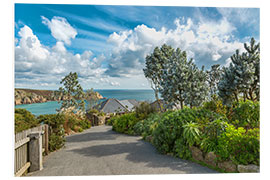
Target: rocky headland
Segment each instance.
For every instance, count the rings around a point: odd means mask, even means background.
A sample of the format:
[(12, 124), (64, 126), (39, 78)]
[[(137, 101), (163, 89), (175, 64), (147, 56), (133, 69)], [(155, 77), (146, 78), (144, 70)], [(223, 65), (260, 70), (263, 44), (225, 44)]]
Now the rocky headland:
[[(15, 105), (25, 104), (40, 103), (46, 102), (49, 101), (57, 101), (66, 99), (64, 97), (60, 98), (55, 95), (55, 91), (51, 90), (44, 90), (26, 89), (19, 89), (15, 88), (15, 95), (14, 102), (15, 100)], [(102, 99), (103, 97), (97, 92), (95, 92), (95, 93), (98, 98), (98, 99)]]

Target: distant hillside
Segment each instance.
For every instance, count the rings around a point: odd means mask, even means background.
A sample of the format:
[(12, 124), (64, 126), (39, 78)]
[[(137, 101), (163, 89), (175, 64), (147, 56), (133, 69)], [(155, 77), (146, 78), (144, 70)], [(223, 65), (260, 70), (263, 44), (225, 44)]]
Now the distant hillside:
[[(15, 96), (14, 100), (15, 105), (25, 104), (40, 103), (46, 102), (49, 101), (56, 101), (61, 100), (55, 96), (54, 95), (54, 91), (52, 90), (43, 90), (27, 89), (15, 88)], [(104, 98), (97, 92), (95, 92), (95, 95), (100, 99)], [(63, 100), (63, 98), (60, 99)]]
[(50, 90), (43, 90), (25, 89), (16, 89), (15, 87), (15, 105), (24, 104), (41, 103), (49, 101), (55, 101), (57, 100), (55, 96), (54, 98), (54, 91)]

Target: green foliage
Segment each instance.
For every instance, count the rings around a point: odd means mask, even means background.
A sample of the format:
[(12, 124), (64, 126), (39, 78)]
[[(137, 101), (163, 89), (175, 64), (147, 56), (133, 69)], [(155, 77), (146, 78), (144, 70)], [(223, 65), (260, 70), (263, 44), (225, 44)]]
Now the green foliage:
[(176, 140), (175, 143), (174, 149), (174, 153), (176, 157), (179, 157), (183, 159), (190, 159), (192, 158), (192, 154), (189, 148), (190, 147), (186, 145), (186, 143), (183, 138), (180, 138)]
[(92, 108), (97, 105), (99, 100), (98, 94), (96, 91), (95, 93), (92, 87), (91, 89), (87, 90), (87, 92), (85, 94), (85, 98), (88, 103), (88, 107), (86, 108), (90, 109), (94, 109)]
[(259, 90), (260, 84), (260, 43), (256, 44), (254, 38), (251, 38), (250, 45), (249, 47), (245, 42), (244, 47), (246, 51), (240, 54), (238, 49), (235, 54), (231, 56), (231, 62), (229, 67), (225, 67), (220, 81), (218, 85), (219, 95), (222, 99), (225, 104), (231, 104), (235, 101), (239, 101), (241, 95), (245, 100), (247, 99), (253, 101), (258, 101), (260, 96)]
[(65, 121), (65, 116), (62, 114), (48, 114), (46, 115), (42, 115), (38, 116), (39, 123), (40, 122), (41, 122), (45, 124), (48, 124), (50, 128), (49, 145), (49, 149), (50, 151), (54, 151), (61, 148), (64, 145), (65, 141), (64, 137), (65, 133), (64, 127), (63, 125)]
[(87, 119), (85, 118), (78, 121), (78, 126), (80, 126), (81, 131), (78, 132), (81, 132), (85, 129), (87, 129), (91, 128), (91, 122)]
[(218, 91), (218, 84), (222, 74), (222, 69), (221, 69), (219, 64), (216, 64), (211, 66), (211, 70), (210, 71), (206, 71), (206, 72), (208, 76), (207, 82), (208, 82), (210, 90), (210, 96), (212, 97), (216, 96), (216, 95)]
[(85, 96), (82, 88), (78, 80), (78, 76), (76, 72), (74, 73), (70, 72), (69, 74), (62, 79), (60, 83), (63, 84), (63, 87), (59, 87), (59, 91), (57, 92), (58, 96), (62, 98), (62, 101), (58, 101), (62, 103), (59, 111), (61, 112), (66, 111), (70, 111), (74, 113), (78, 112), (79, 111), (84, 112), (85, 110), (85, 103), (84, 98)]
[(183, 127), (184, 131), (183, 129), (183, 137), (186, 141), (188, 145), (188, 146), (192, 146), (199, 143), (200, 139), (201, 133), (199, 129), (199, 125), (197, 123), (191, 122), (189, 122), (183, 125)]
[(158, 94), (160, 90), (161, 82), (163, 79), (163, 70), (168, 63), (168, 59), (171, 58), (172, 54), (173, 54), (174, 50), (172, 47), (165, 44), (161, 46), (163, 47), (156, 47), (152, 53), (151, 54), (146, 56), (145, 63), (145, 69), (143, 69), (145, 77), (150, 81), (151, 87), (154, 91), (156, 100), (157, 100), (159, 107), (160, 110), (162, 111), (161, 103), (160, 103)]
[(37, 120), (33, 114), (25, 109), (18, 109), (16, 107), (15, 112), (15, 133), (21, 132), (21, 131), (25, 130), (38, 126), (39, 124), (38, 120)]
[(227, 119), (221, 117), (209, 123), (205, 126), (205, 127), (203, 131), (202, 139), (200, 144), (200, 148), (205, 152), (216, 152), (216, 148), (218, 144), (218, 138), (221, 134), (225, 132), (226, 127), (228, 126)]
[(152, 133), (157, 126), (159, 121), (161, 117), (160, 114), (156, 113), (154, 114), (150, 114), (148, 118), (144, 120), (138, 122), (134, 127), (134, 131), (136, 135), (142, 135), (144, 139), (145, 138), (148, 136), (152, 135)]
[(260, 113), (260, 107), (259, 102), (245, 101), (240, 101), (234, 109), (233, 107), (232, 113), (230, 118), (230, 122), (237, 127), (243, 127), (247, 129), (252, 128), (258, 128), (260, 123), (259, 119)]
[(134, 113), (127, 113), (129, 114), (120, 115), (115, 117), (113, 121), (113, 130), (117, 131), (117, 132), (129, 134), (131, 135), (134, 134), (134, 129), (133, 129), (136, 123), (140, 121), (136, 116), (136, 114)]
[(51, 135), (50, 133), (49, 140), (49, 151), (53, 152), (54, 151), (59, 149), (64, 146), (65, 142), (65, 140), (63, 136), (59, 136), (59, 134), (53, 133)]
[(219, 114), (226, 115), (228, 110), (227, 111), (227, 106), (223, 105), (221, 98), (220, 100), (215, 94), (214, 96), (213, 94), (212, 99), (211, 101), (204, 102), (204, 103), (202, 107), (204, 109), (206, 109)]
[(141, 102), (138, 107), (137, 105), (135, 108), (135, 114), (138, 119), (142, 120), (147, 118), (149, 114), (154, 113), (157, 111), (155, 108), (151, 107), (151, 105), (149, 103), (145, 102)]
[(257, 128), (251, 129), (247, 131), (243, 128), (242, 127), (236, 128), (232, 125), (228, 125), (225, 132), (218, 138), (217, 154), (221, 160), (231, 159), (233, 161), (238, 164), (245, 164), (243, 165), (250, 164), (259, 164), (259, 156), (260, 152), (259, 148), (260, 146), (259, 133), (259, 129)]

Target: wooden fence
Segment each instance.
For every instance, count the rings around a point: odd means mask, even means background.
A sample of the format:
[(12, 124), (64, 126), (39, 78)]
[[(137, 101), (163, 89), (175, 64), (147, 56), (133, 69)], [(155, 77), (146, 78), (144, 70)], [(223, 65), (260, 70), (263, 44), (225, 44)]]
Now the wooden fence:
[(49, 151), (48, 148), (48, 144), (49, 130), (48, 125), (44, 124), (43, 125), (20, 132), (16, 134), (15, 135), (15, 147), (14, 162), (14, 172), (15, 176), (20, 176), (26, 172), (29, 168), (31, 166), (31, 162), (29, 160), (29, 155), (30, 157), (29, 150), (29, 145), (30, 139), (29, 135), (34, 132), (40, 132), (42, 137), (41, 139), (42, 141), (42, 153), (47, 155)]

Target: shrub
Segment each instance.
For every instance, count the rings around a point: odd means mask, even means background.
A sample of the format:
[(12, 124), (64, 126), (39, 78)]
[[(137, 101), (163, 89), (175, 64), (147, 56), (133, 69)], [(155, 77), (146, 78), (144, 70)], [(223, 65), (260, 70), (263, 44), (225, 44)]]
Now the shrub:
[(237, 127), (243, 127), (247, 129), (254, 128), (258, 128), (259, 126), (260, 120), (259, 122), (260, 107), (259, 102), (255, 102), (247, 100), (248, 101), (241, 101), (237, 104), (235, 108), (232, 109), (232, 113), (230, 117), (229, 118), (230, 122)]
[(226, 127), (228, 126), (227, 119), (223, 117), (221, 117), (213, 121), (208, 123), (208, 124), (204, 129), (203, 136), (202, 134), (202, 139), (200, 144), (200, 148), (205, 152), (211, 152), (211, 151), (215, 152), (218, 142), (218, 136), (225, 132)]
[(228, 110), (226, 109), (228, 109), (227, 106), (226, 106), (222, 104), (222, 99), (221, 101), (218, 97), (214, 96), (213, 95), (213, 99), (210, 101), (204, 103), (202, 107), (204, 109), (206, 109), (216, 113), (226, 115)]
[(149, 115), (158, 111), (150, 105), (150, 104), (146, 102), (143, 102), (138, 105), (140, 106), (136, 106), (135, 109), (135, 114), (138, 119), (142, 120), (147, 118), (148, 116)]
[(48, 114), (46, 115), (42, 115), (38, 116), (38, 121), (49, 125), (50, 129), (49, 144), (49, 149), (50, 151), (54, 151), (61, 148), (64, 145), (65, 141), (64, 137), (65, 133), (65, 131), (63, 125), (65, 121), (65, 118), (63, 114)]
[(259, 139), (259, 129), (257, 128), (246, 130), (242, 127), (236, 128), (232, 125), (228, 125), (225, 132), (221, 134), (218, 140), (217, 154), (218, 154), (220, 159), (223, 160), (229, 159), (233, 161), (238, 164), (245, 164), (243, 165), (252, 164), (259, 164), (259, 148), (260, 144)]
[(35, 127), (39, 125), (39, 123), (35, 116), (30, 112), (25, 109), (15, 109), (15, 132), (17, 133), (27, 129)]
[[(201, 137), (199, 131), (203, 132), (208, 124), (219, 118), (224, 117), (207, 109), (200, 109), (192, 108), (194, 109), (185, 108), (177, 111), (169, 112), (165, 112), (162, 117), (157, 126), (153, 132), (154, 140), (153, 138), (153, 143), (161, 153), (169, 153), (173, 151), (177, 151), (175, 148), (175, 144), (177, 140), (182, 138), (181, 143), (187, 146), (194, 144), (198, 144)], [(184, 133), (184, 129), (186, 129), (185, 131)]]
[(200, 140), (201, 133), (199, 129), (199, 125), (197, 123), (191, 122), (189, 122), (183, 125), (183, 137), (185, 140), (187, 145), (189, 146), (193, 146), (194, 144), (198, 144)]
[(135, 113), (127, 113), (129, 114), (119, 115), (121, 116), (116, 116), (113, 122), (113, 130), (114, 130), (121, 133), (134, 134), (134, 130), (133, 129), (136, 123), (140, 121), (136, 116)]
[(51, 151), (51, 152), (56, 150), (59, 149), (64, 146), (65, 142), (65, 138), (64, 140), (63, 136), (59, 136), (59, 134), (53, 133), (51, 135), (50, 133), (49, 140), (49, 151)]
[(192, 154), (189, 148), (189, 146), (187, 146), (184, 140), (185, 139), (180, 138), (176, 140), (175, 143), (174, 149), (174, 153), (176, 157), (179, 157), (183, 159), (190, 159), (192, 158)]
[(152, 133), (157, 126), (159, 121), (161, 117), (161, 115), (157, 113), (153, 113), (155, 114), (150, 114), (148, 118), (144, 120), (138, 122), (134, 127), (134, 131), (136, 135), (142, 135), (143, 137), (144, 138), (148, 136), (152, 135)]

